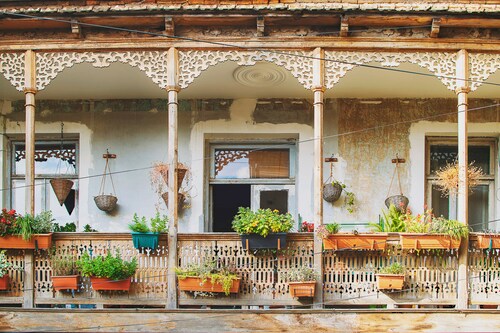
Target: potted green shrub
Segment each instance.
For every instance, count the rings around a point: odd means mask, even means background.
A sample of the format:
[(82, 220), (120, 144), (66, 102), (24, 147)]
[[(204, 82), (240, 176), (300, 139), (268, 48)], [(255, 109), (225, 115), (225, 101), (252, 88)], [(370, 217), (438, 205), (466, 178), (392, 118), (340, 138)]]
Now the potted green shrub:
[(55, 291), (66, 290), (77, 290), (80, 283), (80, 277), (76, 262), (76, 253), (68, 249), (57, 252), (57, 248), (53, 248), (48, 252), (52, 270), (51, 278), (52, 282), (52, 286)]
[(381, 268), (378, 274), (376, 274), (377, 280), (377, 285), (379, 290), (384, 290), (388, 289), (395, 290), (400, 290), (403, 288), (405, 276), (405, 267), (401, 265), (401, 264), (397, 262), (393, 262), (391, 265)]
[(228, 266), (209, 260), (205, 260), (200, 263), (191, 263), (184, 267), (178, 267), (174, 270), (178, 278), (179, 290), (183, 291), (198, 292), (223, 292), (226, 296), (232, 293), (238, 293), (240, 283), (240, 279), (236, 273)]
[(317, 230), (318, 235), (323, 239), (323, 248), (326, 250), (385, 250), (387, 243), (387, 233), (360, 233), (356, 232), (348, 233), (339, 233), (340, 227), (339, 223), (332, 223), (328, 224), (324, 224), (318, 227)]
[(291, 268), (284, 273), (284, 279), (288, 282), (290, 295), (293, 297), (314, 297), (315, 291), (316, 282), (318, 274), (312, 267), (304, 266), (297, 267)]
[(404, 220), (406, 227), (406, 232), (400, 234), (400, 242), (403, 249), (457, 249), (460, 247), (461, 239), (468, 237), (469, 231), (468, 227), (459, 221), (442, 217), (438, 217), (434, 216), (430, 208), (423, 213), (415, 216), (408, 212), (404, 215)]
[(137, 268), (137, 259), (135, 258), (129, 261), (126, 261), (122, 259), (118, 251), (114, 257), (109, 252), (104, 256), (91, 257), (86, 251), (77, 262), (77, 266), (81, 272), (82, 276), (90, 278), (93, 290), (123, 290), (127, 291), (130, 289), (131, 281), (130, 277), (134, 275)]
[(9, 262), (6, 254), (6, 250), (1, 250), (0, 253), (0, 290), (7, 290), (9, 287), (9, 283), (10, 279), (8, 274), (10, 270), (18, 270), (22, 268)]
[(286, 234), (293, 226), (294, 222), (290, 213), (280, 214), (278, 210), (264, 209), (259, 209), (255, 212), (248, 208), (240, 207), (232, 222), (232, 227), (236, 232), (240, 234), (242, 241), (243, 249), (280, 249), (286, 247)]
[(133, 217), (132, 223), (129, 224), (129, 228), (131, 231), (133, 244), (136, 249), (146, 248), (153, 249), (153, 250), (157, 248), (159, 243), (159, 234), (163, 232), (167, 232), (168, 230), (167, 224), (168, 220), (167, 216), (160, 216), (158, 211), (155, 216), (150, 219), (150, 225), (148, 225), (147, 221), (145, 216), (139, 218), (139, 216), (135, 213)]
[(53, 220), (51, 211), (46, 211), (34, 216), (27, 214), (23, 216), (17, 214), (15, 210), (6, 211), (5, 207), (2, 211), (0, 219), (0, 248), (13, 249), (48, 249), (51, 245), (53, 224), (54, 218)]

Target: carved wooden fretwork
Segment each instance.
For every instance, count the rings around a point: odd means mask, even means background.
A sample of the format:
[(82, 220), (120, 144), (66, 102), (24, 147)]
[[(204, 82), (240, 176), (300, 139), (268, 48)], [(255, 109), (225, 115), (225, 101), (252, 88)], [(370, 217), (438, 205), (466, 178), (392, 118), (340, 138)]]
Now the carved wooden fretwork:
[(249, 156), (249, 151), (247, 150), (216, 150), (215, 153), (215, 175), (217, 175), (224, 167), (230, 163), (242, 158), (248, 158)]
[(384, 67), (396, 67), (405, 62), (416, 64), (428, 70), (432, 73), (450, 90), (455, 91), (455, 77), (456, 57), (456, 53), (432, 53), (428, 52), (420, 53), (393, 53), (371, 52), (353, 52), (347, 51), (343, 52), (331, 51), (326, 51), (325, 54), (326, 61), (325, 65), (326, 71), (326, 88), (331, 88), (340, 81), (340, 79), (346, 75), (346, 73), (356, 67), (373, 62), (379, 63)]
[(469, 249), (469, 278), (470, 298), (472, 304), (500, 304), (500, 267), (499, 263), (500, 249), (495, 249), (489, 250)]
[(249, 66), (257, 64), (255, 63), (265, 61), (273, 63), (288, 70), (306, 89), (311, 89), (313, 80), (313, 65), (312, 56), (312, 52), (300, 51), (266, 51), (260, 50), (256, 51), (179, 51), (179, 61), (180, 73), (179, 84), (181, 88), (187, 88), (202, 72), (210, 67), (226, 61), (233, 61), (242, 66)]
[(37, 73), (37, 89), (42, 90), (61, 72), (65, 69), (71, 67), (76, 64), (87, 62), (98, 68), (108, 67), (111, 63), (118, 62), (124, 63), (139, 69), (147, 75), (156, 84), (163, 89), (167, 87), (167, 52), (159, 51), (128, 51), (126, 52), (117, 51), (99, 53), (95, 52), (84, 52), (80, 53), (76, 52), (36, 53)]
[(24, 73), (25, 53), (0, 53), (0, 73), (19, 91), (23, 91), (24, 87)]
[(470, 69), (470, 75), (469, 79), (471, 80), (470, 87), (472, 91), (476, 90), (483, 82), (487, 80), (489, 76), (496, 72), (500, 66), (500, 54), (478, 54), (470, 53), (469, 55)]
[[(39, 148), (35, 150), (35, 161), (45, 161), (50, 158), (57, 158), (68, 163), (76, 168), (76, 148), (53, 149), (41, 149)], [(15, 161), (17, 162), (21, 160), (26, 158), (26, 149), (16, 150), (15, 155)]]

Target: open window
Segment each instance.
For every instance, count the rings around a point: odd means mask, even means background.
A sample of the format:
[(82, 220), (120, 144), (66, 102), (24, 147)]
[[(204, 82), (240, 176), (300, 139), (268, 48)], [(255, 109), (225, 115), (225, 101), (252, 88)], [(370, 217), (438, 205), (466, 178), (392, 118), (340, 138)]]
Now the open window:
[(232, 231), (231, 222), (239, 207), (249, 207), (253, 210), (264, 208), (278, 209), (282, 213), (290, 212), (292, 215), (296, 215), (295, 192), (295, 143), (285, 142), (274, 142), (263, 144), (246, 144), (236, 145), (212, 144), (210, 149), (211, 155), (211, 166), (209, 183), (210, 197), (210, 218), (208, 229), (215, 232), (227, 232)]

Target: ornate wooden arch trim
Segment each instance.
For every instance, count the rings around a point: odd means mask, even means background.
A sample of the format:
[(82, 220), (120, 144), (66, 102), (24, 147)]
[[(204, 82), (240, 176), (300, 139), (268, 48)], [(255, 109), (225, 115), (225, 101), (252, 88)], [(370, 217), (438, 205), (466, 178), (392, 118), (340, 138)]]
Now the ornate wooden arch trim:
[(477, 90), (482, 84), (485, 81), (500, 68), (500, 54), (469, 53), (469, 68), (470, 74), (469, 79), (471, 80), (470, 87), (471, 91)]
[(299, 82), (305, 89), (312, 89), (313, 81), (313, 65), (312, 52), (304, 51), (265, 51), (261, 50), (251, 51), (201, 51), (179, 51), (179, 74), (180, 72), (179, 84), (182, 89), (187, 88), (202, 72), (210, 67), (226, 61), (233, 61), (242, 66), (249, 66), (254, 65), (258, 62), (267, 61), (275, 64), (288, 70)]
[(358, 66), (372, 62), (380, 63), (382, 67), (396, 67), (405, 62), (416, 64), (428, 70), (432, 73), (450, 90), (455, 91), (455, 79), (456, 53), (432, 52), (399, 53), (377, 52), (325, 51), (326, 65), (326, 87), (329, 89), (339, 82), (341, 78), (345, 76), (347, 72)]
[(36, 54), (37, 74), (37, 89), (41, 90), (48, 86), (55, 77), (65, 69), (81, 63), (86, 62), (97, 68), (102, 68), (109, 67), (111, 63), (118, 62), (124, 63), (137, 68), (143, 72), (156, 84), (164, 90), (167, 86), (167, 51), (112, 51), (110, 52), (61, 52), (51, 53), (45, 52)]
[(23, 92), (25, 84), (24, 80), (24, 75), (25, 53), (0, 53), (0, 72), (17, 90)]

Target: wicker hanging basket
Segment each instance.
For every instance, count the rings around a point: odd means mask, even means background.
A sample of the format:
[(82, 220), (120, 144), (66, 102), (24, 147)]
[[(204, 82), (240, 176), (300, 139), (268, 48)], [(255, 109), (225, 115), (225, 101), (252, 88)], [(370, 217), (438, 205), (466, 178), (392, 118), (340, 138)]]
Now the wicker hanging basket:
[(98, 195), (93, 198), (96, 204), (96, 205), (99, 209), (106, 212), (110, 212), (114, 210), (116, 207), (117, 201), (117, 197), (112, 195)]
[[(181, 187), (183, 180), (187, 172), (187, 168), (184, 168), (180, 167), (176, 170), (178, 171), (177, 175), (178, 187)], [(162, 169), (159, 171), (163, 179), (168, 186), (168, 170)]]
[[(178, 199), (178, 210), (182, 210), (182, 208), (184, 204), (185, 199), (186, 199), (184, 194), (182, 193), (177, 193)], [(168, 208), (168, 192), (166, 192), (161, 195), (164, 201)]]
[(409, 202), (409, 200), (406, 196), (402, 195), (395, 195), (388, 197), (385, 201), (385, 205), (389, 208), (391, 204), (395, 206), (398, 211), (402, 213), (405, 213)]
[[(109, 158), (116, 158), (116, 154), (110, 154), (107, 149), (106, 152), (102, 157), (106, 159), (103, 176), (101, 182), (100, 190), (98, 195), (94, 197), (94, 200), (98, 209), (105, 212), (109, 212), (113, 211), (116, 207), (117, 203), (117, 198), (114, 194), (116, 193), (109, 164)], [(106, 177), (109, 176), (110, 180), (113, 190), (113, 194), (106, 195), (104, 193), (106, 185)]]
[(341, 185), (337, 183), (328, 183), (323, 185), (323, 198), (325, 201), (333, 203), (333, 202), (337, 201), (340, 197), (343, 189)]
[(61, 178), (55, 178), (50, 180), (50, 183), (61, 206), (63, 205), (70, 192), (72, 187), (74, 183), (72, 180)]

